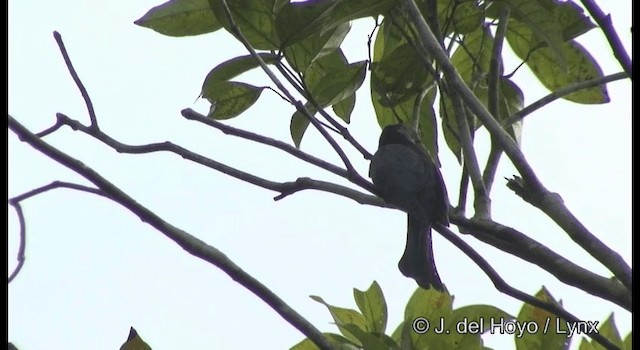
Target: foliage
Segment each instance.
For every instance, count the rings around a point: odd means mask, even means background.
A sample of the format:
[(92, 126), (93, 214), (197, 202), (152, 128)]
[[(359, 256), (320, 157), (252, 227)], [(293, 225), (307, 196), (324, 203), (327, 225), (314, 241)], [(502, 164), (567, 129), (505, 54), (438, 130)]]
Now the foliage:
[[(524, 304), (516, 317), (496, 307), (489, 305), (470, 305), (453, 309), (453, 296), (446, 293), (418, 288), (413, 294), (405, 307), (404, 320), (390, 335), (385, 335), (387, 315), (386, 301), (378, 283), (374, 281), (367, 291), (354, 290), (354, 298), (359, 310), (348, 309), (332, 306), (314, 295), (311, 298), (325, 305), (330, 312), (337, 327), (341, 334), (328, 333), (337, 349), (364, 349), (369, 350), (410, 349), (489, 349), (483, 345), (482, 334), (505, 334), (512, 335), (517, 349), (538, 350), (560, 350), (567, 349), (572, 339), (594, 327), (602, 334), (624, 349), (631, 349), (631, 333), (624, 339), (624, 346), (613, 320), (613, 314), (601, 324), (592, 321), (579, 325), (572, 325), (565, 320), (543, 310)], [(319, 349), (308, 338), (291, 347), (291, 350), (312, 350)], [(538, 299), (555, 302), (552, 296), (543, 287), (536, 295)], [(600, 345), (583, 339), (579, 349), (597, 349)]]

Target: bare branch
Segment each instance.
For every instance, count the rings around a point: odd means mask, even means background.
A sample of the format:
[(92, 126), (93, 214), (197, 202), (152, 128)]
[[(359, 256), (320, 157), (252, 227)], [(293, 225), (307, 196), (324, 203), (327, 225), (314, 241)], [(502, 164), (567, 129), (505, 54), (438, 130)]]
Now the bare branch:
[(11, 283), (21, 270), (25, 260), (26, 240), (26, 224), (22, 208), (20, 202), (32, 197), (56, 188), (67, 188), (95, 194), (102, 196), (106, 196), (103, 192), (97, 189), (73, 183), (59, 181), (55, 181), (49, 184), (39, 187), (9, 199), (8, 201), (10, 205), (14, 207), (19, 221), (19, 237), (20, 241), (17, 256), (18, 264), (8, 279), (8, 283)]
[(583, 5), (598, 24), (608, 40), (614, 55), (619, 62), (629, 78), (632, 79), (632, 62), (623, 45), (616, 31), (613, 27), (612, 21), (610, 15), (605, 15), (603, 11), (597, 5), (594, 0), (580, 0)]
[(624, 284), (630, 288), (631, 284), (631, 268), (624, 261), (619, 254), (607, 246), (578, 221), (564, 204), (560, 197), (546, 189), (537, 177), (533, 169), (526, 160), (524, 155), (515, 142), (475, 96), (462, 79), (424, 20), (414, 0), (405, 0), (410, 20), (416, 27), (420, 34), (418, 39), (422, 44), (432, 55), (441, 67), (450, 86), (459, 92), (460, 96), (500, 145), (512, 162), (522, 177), (520, 182), (525, 185), (530, 198), (534, 199), (540, 209), (548, 215), (577, 243), (591, 255), (608, 268)]
[[(540, 300), (511, 286), (505, 281), (498, 274), (485, 259), (470, 246), (446, 227), (440, 224), (436, 224), (435, 229), (444, 237), (452, 243), (474, 261), (492, 281), (497, 290), (517, 299), (561, 317), (567, 321), (573, 323), (579, 323), (580, 319), (573, 315), (557, 304)], [(609, 340), (597, 331), (587, 333), (587, 335), (608, 349), (620, 349)]]
[(91, 99), (85, 87), (79, 77), (70, 59), (61, 36), (57, 31), (54, 31), (54, 37), (63, 56), (65, 63), (85, 102), (88, 112), (90, 120), (90, 124), (92, 128), (98, 128), (97, 118), (94, 109)]
[(564, 283), (581, 289), (586, 292), (610, 301), (630, 311), (632, 300), (631, 293), (618, 281), (598, 275), (577, 265), (550, 249), (513, 228), (488, 220), (468, 219), (457, 213), (450, 213), (450, 219), (453, 224), (457, 225), (461, 233), (471, 235), (481, 241), (538, 266), (551, 274)]
[(332, 349), (331, 345), (321, 332), (264, 285), (243, 270), (219, 250), (185, 231), (172, 225), (147, 208), (143, 206), (88, 166), (45, 142), (32, 133), (9, 115), (8, 120), (8, 126), (19, 138), (43, 154), (80, 175), (92, 183), (114, 201), (120, 204), (131, 212), (175, 242), (189, 253), (218, 267), (265, 302), (288, 322), (317, 344), (321, 349)]
[(578, 91), (609, 83), (615, 81), (627, 78), (627, 74), (624, 72), (617, 73), (577, 83), (557, 90), (531, 104), (507, 118), (502, 123), (503, 127), (507, 127), (516, 122), (521, 120), (528, 115), (540, 108), (558, 99)]

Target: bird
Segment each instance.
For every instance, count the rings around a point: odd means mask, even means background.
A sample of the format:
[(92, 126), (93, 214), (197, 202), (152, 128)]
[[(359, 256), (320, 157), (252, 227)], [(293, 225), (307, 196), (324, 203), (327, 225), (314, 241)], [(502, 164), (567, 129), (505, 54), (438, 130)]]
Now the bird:
[(449, 201), (441, 172), (422, 143), (418, 134), (411, 126), (402, 123), (385, 126), (382, 130), (377, 151), (372, 158), (369, 169), (369, 176), (372, 180), (377, 194), (387, 202), (399, 208), (407, 213), (407, 237), (405, 250), (398, 264), (399, 269), (404, 276), (414, 279), (421, 288), (428, 289), (432, 287), (441, 292), (445, 289), (436, 268), (433, 256), (431, 228), (434, 223), (439, 223), (448, 227), (449, 223), (448, 215)]

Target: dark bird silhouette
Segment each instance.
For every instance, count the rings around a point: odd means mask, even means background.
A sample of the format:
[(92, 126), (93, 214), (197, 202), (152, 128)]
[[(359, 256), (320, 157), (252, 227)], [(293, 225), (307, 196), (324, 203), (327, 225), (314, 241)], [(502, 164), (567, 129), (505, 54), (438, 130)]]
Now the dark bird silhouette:
[(414, 279), (420, 287), (427, 289), (432, 287), (440, 291), (444, 289), (433, 259), (431, 228), (433, 223), (439, 223), (448, 226), (449, 222), (447, 213), (449, 206), (448, 197), (441, 173), (420, 140), (419, 135), (409, 126), (402, 123), (384, 127), (380, 137), (378, 150), (374, 155), (370, 165), (369, 174), (379, 194), (383, 199), (407, 212), (408, 216), (407, 238), (405, 250), (398, 266), (403, 275)]

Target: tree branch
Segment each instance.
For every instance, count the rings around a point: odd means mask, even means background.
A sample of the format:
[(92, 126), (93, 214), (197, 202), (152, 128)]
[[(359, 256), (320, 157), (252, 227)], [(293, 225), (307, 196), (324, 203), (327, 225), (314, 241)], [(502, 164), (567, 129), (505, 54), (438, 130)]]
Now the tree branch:
[(64, 60), (66, 65), (85, 102), (90, 120), (90, 124), (92, 128), (98, 128), (98, 124), (97, 119), (93, 105), (90, 97), (85, 87), (79, 77), (71, 61), (61, 36), (56, 30), (53, 34)]
[(615, 81), (627, 78), (627, 74), (624, 72), (617, 73), (577, 83), (557, 90), (531, 104), (509, 117), (504, 119), (502, 124), (505, 128), (521, 120), (528, 115), (540, 108), (556, 100), (575, 92), (605, 84)]
[[(499, 101), (500, 93), (500, 82), (502, 71), (502, 50), (510, 13), (510, 6), (502, 6), (500, 10), (497, 28), (492, 49), (488, 78), (488, 108), (490, 113), (500, 119), (505, 116), (500, 115)], [(498, 142), (492, 136), (489, 156), (483, 174), (483, 181), (487, 195), (489, 197), (494, 180), (497, 169), (502, 152)]]
[(300, 331), (322, 349), (333, 349), (331, 345), (321, 332), (264, 285), (243, 270), (219, 250), (185, 231), (168, 223), (156, 214), (140, 204), (128, 195), (88, 166), (45, 142), (39, 138), (10, 116), (8, 116), (8, 124), (10, 129), (22, 140), (43, 154), (80, 175), (92, 183), (114, 201), (120, 204), (131, 212), (175, 242), (189, 253), (218, 267), (233, 279), (249, 290), (265, 302), (288, 322)]
[(620, 282), (596, 274), (575, 264), (557, 253), (513, 228), (488, 220), (467, 219), (463, 215), (456, 213), (449, 213), (450, 221), (458, 227), (461, 233), (471, 235), (477, 239), (496, 248), (536, 265), (554, 276), (563, 283), (573, 286), (591, 294), (612, 302), (630, 311), (632, 306), (632, 295)]
[(588, 230), (578, 221), (564, 204), (558, 195), (547, 190), (537, 177), (533, 169), (526, 160), (524, 155), (515, 142), (475, 96), (462, 79), (444, 51), (425, 22), (414, 0), (405, 0), (410, 20), (417, 28), (420, 34), (418, 39), (440, 65), (450, 86), (461, 94), (460, 96), (500, 145), (512, 162), (522, 177), (521, 183), (525, 185), (530, 198), (534, 198), (539, 208), (549, 216), (577, 243), (591, 255), (608, 268), (624, 284), (630, 288), (631, 284), (631, 269), (617, 252), (608, 247)]
[[(477, 264), (490, 279), (493, 283), (497, 290), (533, 306), (547, 311), (560, 317), (571, 323), (578, 324), (580, 320), (560, 306), (554, 303), (543, 301), (519, 290), (511, 286), (505, 281), (500, 276), (483, 257), (465, 242), (446, 227), (438, 223), (434, 227), (439, 233), (467, 255), (473, 261)], [(614, 349), (621, 350), (615, 345), (608, 339), (602, 335), (597, 331), (587, 333), (587, 335), (608, 349)]]
[(29, 198), (56, 188), (67, 188), (95, 194), (102, 196), (106, 196), (103, 192), (97, 189), (73, 183), (59, 181), (55, 181), (47, 185), (39, 187), (9, 199), (8, 201), (10, 205), (14, 207), (19, 221), (19, 247), (17, 255), (18, 264), (14, 270), (10, 275), (8, 279), (8, 283), (11, 283), (21, 270), (25, 262), (26, 238), (26, 223), (24, 217), (23, 211), (21, 206), (21, 202)]
[(629, 78), (632, 79), (632, 62), (623, 45), (616, 31), (613, 27), (612, 21), (610, 15), (605, 15), (603, 11), (598, 7), (594, 0), (580, 0), (583, 5), (598, 24), (605, 35), (609, 43), (614, 55), (619, 62)]

